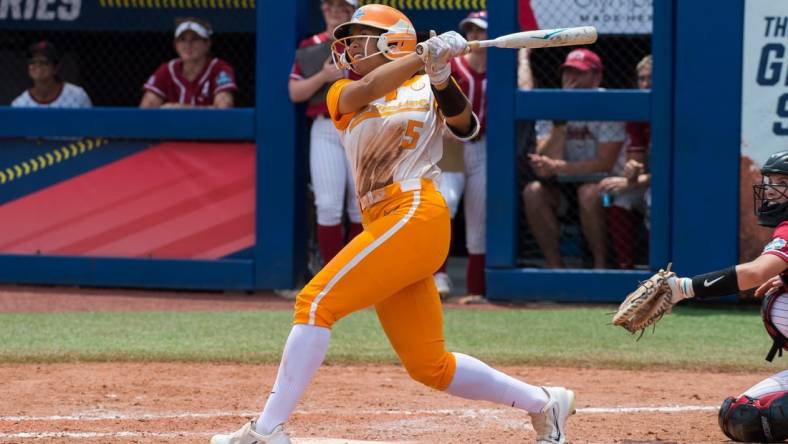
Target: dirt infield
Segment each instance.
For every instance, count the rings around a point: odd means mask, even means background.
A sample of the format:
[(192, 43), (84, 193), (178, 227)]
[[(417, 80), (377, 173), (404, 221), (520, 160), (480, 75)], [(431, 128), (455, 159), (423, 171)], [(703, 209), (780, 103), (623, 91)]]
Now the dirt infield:
[[(243, 420), (253, 417), (263, 404), (276, 370), (275, 366), (160, 363), (69, 363), (65, 364), (0, 365), (0, 442), (72, 443), (77, 442), (163, 443), (206, 442), (213, 432), (238, 428)], [(400, 366), (328, 366), (323, 366), (288, 426), (297, 443), (335, 443), (353, 440), (435, 443), (509, 443), (532, 442), (534, 433), (524, 412), (491, 404), (469, 402), (429, 390), (410, 380)], [(726, 395), (736, 395), (768, 374), (705, 373), (670, 371), (631, 371), (583, 368), (506, 367), (505, 371), (536, 385), (562, 384), (573, 388), (578, 396), (578, 414), (570, 420), (569, 435), (571, 443), (713, 443), (728, 442), (717, 427), (717, 407)], [(228, 310), (288, 308), (292, 303), (269, 296), (222, 295), (69, 289), (18, 288), (0, 288), (0, 312), (127, 310)], [(665, 389), (651, 389), (646, 381), (661, 381)]]

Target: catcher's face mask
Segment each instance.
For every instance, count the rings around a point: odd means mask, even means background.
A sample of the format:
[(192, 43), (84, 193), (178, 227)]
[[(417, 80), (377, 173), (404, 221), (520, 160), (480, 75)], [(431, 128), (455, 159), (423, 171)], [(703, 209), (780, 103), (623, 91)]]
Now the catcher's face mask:
[(788, 220), (788, 175), (780, 174), (764, 174), (762, 178), (762, 182), (753, 186), (754, 194), (754, 209), (760, 225), (774, 227), (784, 220)]

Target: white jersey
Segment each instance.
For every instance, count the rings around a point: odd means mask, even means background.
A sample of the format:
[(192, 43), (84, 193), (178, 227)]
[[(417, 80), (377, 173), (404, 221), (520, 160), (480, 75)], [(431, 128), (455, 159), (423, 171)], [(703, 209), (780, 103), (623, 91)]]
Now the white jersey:
[(60, 94), (53, 100), (49, 102), (39, 102), (30, 94), (29, 90), (24, 92), (11, 103), (11, 107), (40, 107), (63, 108), (87, 108), (92, 106), (91, 100), (83, 88), (67, 82), (63, 82)]
[(358, 112), (340, 115), (338, 111), (338, 102), (342, 89), (354, 81), (347, 79), (342, 79), (333, 84), (327, 95), (327, 105), (334, 124), (338, 131), (350, 164), (358, 196), (362, 196), (371, 191), (402, 180), (423, 178), (435, 180), (441, 172), (437, 165), (442, 155), (442, 119), (439, 115), (436, 102), (426, 74), (413, 77), (393, 92), (384, 97), (375, 100)]

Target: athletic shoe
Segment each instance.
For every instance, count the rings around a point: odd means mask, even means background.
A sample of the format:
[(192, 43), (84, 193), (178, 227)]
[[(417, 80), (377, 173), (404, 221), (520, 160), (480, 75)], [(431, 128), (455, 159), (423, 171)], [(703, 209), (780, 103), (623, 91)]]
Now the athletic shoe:
[(443, 272), (438, 272), (434, 274), (434, 280), (439, 294), (442, 299), (444, 299), (450, 296), (452, 289), (452, 283), (450, 278), (447, 273)]
[(574, 405), (575, 397), (573, 391), (560, 387), (543, 387), (543, 390), (548, 394), (549, 398), (548, 402), (543, 409), (541, 413), (531, 413), (532, 423), (537, 435), (537, 444), (562, 444), (566, 442), (565, 425), (569, 416), (575, 413), (575, 409)]
[(291, 444), (289, 437), (284, 431), (282, 425), (278, 425), (270, 434), (266, 435), (258, 433), (254, 430), (254, 421), (250, 421), (237, 431), (231, 434), (220, 434), (214, 435), (211, 439), (210, 444)]

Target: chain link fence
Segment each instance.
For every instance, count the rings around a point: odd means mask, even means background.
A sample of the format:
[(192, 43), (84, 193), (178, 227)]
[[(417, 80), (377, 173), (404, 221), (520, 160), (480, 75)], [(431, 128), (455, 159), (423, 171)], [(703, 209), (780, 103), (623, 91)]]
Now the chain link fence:
[[(44, 41), (50, 42), (57, 50), (60, 56), (57, 73), (63, 80), (83, 88), (95, 106), (135, 107), (139, 105), (143, 94), (143, 85), (161, 64), (178, 57), (173, 47), (173, 30), (108, 32), (100, 31), (67, 31), (1, 30), (0, 35), (0, 98), (0, 104), (8, 105), (32, 86), (28, 49), (33, 44)], [(238, 90), (235, 94), (235, 107), (253, 107), (254, 103), (255, 38), (253, 33), (216, 32), (212, 37), (211, 55), (227, 61), (234, 69)]]
[[(620, 122), (571, 122), (519, 122), (521, 180), (521, 205), (519, 265), (527, 267), (616, 268), (647, 268), (649, 235), (648, 150), (650, 146), (650, 133), (648, 124)], [(592, 52), (578, 51), (574, 48), (551, 48), (534, 50), (520, 57), (520, 88), (588, 88), (621, 89), (650, 88), (651, 61), (641, 63), (651, 52), (651, 29), (652, 1), (634, 0), (607, 3), (573, 0), (531, 0), (520, 2), (520, 17), (531, 15), (531, 26), (543, 29), (594, 24), (600, 33), (597, 43), (584, 47)], [(588, 78), (598, 67), (602, 75), (595, 80)], [(567, 165), (555, 167), (557, 157)]]

